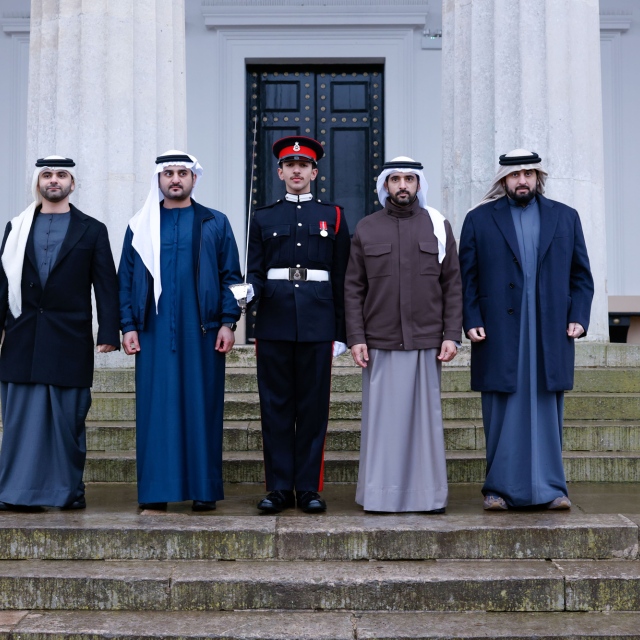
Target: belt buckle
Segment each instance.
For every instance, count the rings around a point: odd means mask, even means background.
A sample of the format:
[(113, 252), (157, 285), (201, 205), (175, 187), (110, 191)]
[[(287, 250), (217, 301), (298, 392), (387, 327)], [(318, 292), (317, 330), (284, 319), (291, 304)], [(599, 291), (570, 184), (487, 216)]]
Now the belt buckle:
[(307, 268), (289, 268), (289, 281), (307, 281)]

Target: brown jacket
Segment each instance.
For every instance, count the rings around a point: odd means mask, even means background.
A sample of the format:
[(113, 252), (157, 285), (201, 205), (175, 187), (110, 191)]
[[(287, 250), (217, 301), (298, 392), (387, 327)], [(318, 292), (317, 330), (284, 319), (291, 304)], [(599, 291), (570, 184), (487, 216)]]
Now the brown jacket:
[(388, 201), (385, 208), (363, 219), (358, 223), (353, 238), (345, 282), (345, 303), (348, 346), (365, 343), (370, 348), (390, 350), (408, 350), (440, 348), (443, 340), (460, 341), (462, 328), (462, 288), (456, 244), (449, 221), (444, 221), (447, 236), (446, 255), (441, 265), (438, 261), (438, 246), (430, 216), (425, 209), (420, 208), (416, 199), (410, 207), (398, 207)]

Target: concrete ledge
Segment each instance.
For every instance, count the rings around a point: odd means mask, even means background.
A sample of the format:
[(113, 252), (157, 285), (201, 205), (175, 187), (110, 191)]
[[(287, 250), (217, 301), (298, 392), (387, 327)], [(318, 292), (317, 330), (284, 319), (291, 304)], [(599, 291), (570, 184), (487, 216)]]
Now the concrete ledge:
[(638, 525), (619, 514), (597, 515), (534, 513), (510, 513), (504, 517), (485, 514), (441, 517), (407, 514), (306, 517), (298, 516), (260, 517), (256, 515), (195, 517), (170, 513), (159, 516), (141, 516), (134, 512), (80, 515), (53, 511), (45, 515), (4, 513), (0, 519), (0, 560), (38, 559), (43, 560), (274, 560), (421, 560), (444, 559), (585, 559), (636, 558), (638, 553)]
[(640, 562), (636, 561), (630, 562), (608, 561), (560, 561), (555, 563), (560, 569), (565, 577), (566, 583), (566, 608), (570, 611), (634, 611), (640, 609)]
[(52, 609), (143, 610), (167, 610), (170, 605), (171, 573), (173, 566), (167, 563), (132, 562), (99, 562), (49, 561), (24, 560), (20, 561), (4, 561), (0, 563), (0, 609)]
[[(640, 482), (640, 451), (565, 451), (563, 455), (566, 477), (569, 482)], [(88, 451), (84, 477), (85, 482), (131, 483), (136, 482), (136, 469), (135, 450), (122, 451)], [(225, 451), (223, 455), (223, 480), (229, 483), (264, 483), (264, 466), (262, 451)], [(481, 450), (446, 451), (448, 483), (484, 483), (486, 465), (485, 452)], [(325, 468), (324, 479), (326, 483), (355, 483), (357, 479), (359, 453), (355, 451), (326, 451), (325, 456)]]
[(389, 611), (420, 610), (443, 611), (448, 610), (551, 611), (564, 609), (564, 582), (558, 569), (550, 563), (542, 561), (512, 561), (508, 562), (444, 561), (388, 563), (284, 562), (275, 567), (270, 563), (231, 563), (179, 564), (173, 574), (170, 605), (175, 609), (223, 610), (238, 609), (333, 609), (375, 610), (381, 607)]
[[(537, 638), (581, 640), (612, 640), (616, 638), (639, 639), (640, 614), (633, 612), (611, 614), (603, 613), (584, 614), (567, 612), (553, 613), (414, 613), (293, 612), (289, 611), (255, 612), (91, 612), (74, 611), (37, 613), (21, 612), (0, 612), (0, 631), (10, 631), (23, 640), (67, 640), (71, 638), (136, 640), (161, 637), (167, 640), (199, 640), (210, 639), (247, 640), (351, 640), (355, 637), (364, 640), (441, 640), (455, 638), (466, 640), (485, 640), (492, 638), (515, 640)], [(2, 634), (2, 640), (10, 636)]]

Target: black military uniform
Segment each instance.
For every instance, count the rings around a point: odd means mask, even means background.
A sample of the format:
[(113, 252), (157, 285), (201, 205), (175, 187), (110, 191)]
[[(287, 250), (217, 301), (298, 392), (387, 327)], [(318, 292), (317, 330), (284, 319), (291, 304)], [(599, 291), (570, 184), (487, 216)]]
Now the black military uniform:
[[(322, 511), (327, 507), (316, 492), (323, 489), (324, 444), (328, 420), (333, 341), (346, 342), (344, 315), (344, 280), (350, 245), (349, 231), (341, 207), (315, 199), (308, 193), (297, 195), (287, 193), (284, 199), (255, 211), (250, 228), (247, 279), (253, 286), (258, 307), (255, 330), (258, 375), (267, 491), (272, 492), (257, 506), (264, 511), (275, 511), (294, 506), (293, 489), (297, 494), (298, 505), (306, 511)], [(317, 141), (302, 137), (280, 139), (274, 146), (274, 153), (281, 163), (291, 159), (316, 162), (323, 154), (323, 149)]]

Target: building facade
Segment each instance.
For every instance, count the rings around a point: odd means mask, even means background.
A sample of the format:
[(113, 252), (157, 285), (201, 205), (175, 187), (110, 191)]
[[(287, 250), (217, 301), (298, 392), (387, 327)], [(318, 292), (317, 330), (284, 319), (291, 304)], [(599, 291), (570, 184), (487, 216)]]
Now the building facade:
[(592, 338), (607, 339), (609, 295), (632, 306), (640, 297), (640, 254), (634, 249), (640, 226), (635, 202), (632, 155), (640, 142), (640, 85), (634, 65), (640, 54), (640, 6), (633, 0), (511, 0), (505, 3), (482, 0), (252, 0), (72, 0), (2, 0), (0, 44), (0, 109), (6, 125), (0, 164), (8, 196), (2, 223), (19, 213), (28, 202), (28, 187), (34, 158), (56, 152), (76, 158), (80, 180), (74, 203), (107, 223), (117, 259), (127, 221), (145, 199), (155, 156), (168, 148), (182, 148), (197, 156), (206, 171), (195, 198), (228, 214), (242, 251), (249, 208), (277, 195), (270, 141), (289, 132), (315, 136), (325, 144), (329, 157), (321, 164), (316, 196), (344, 204), (350, 224), (375, 209), (375, 175), (383, 159), (406, 154), (423, 161), (429, 185), (429, 203), (444, 212), (458, 233), (466, 211), (479, 199), (495, 171), (497, 155), (516, 147), (530, 148), (541, 154), (549, 169), (548, 195), (577, 207), (583, 219), (597, 286)]

